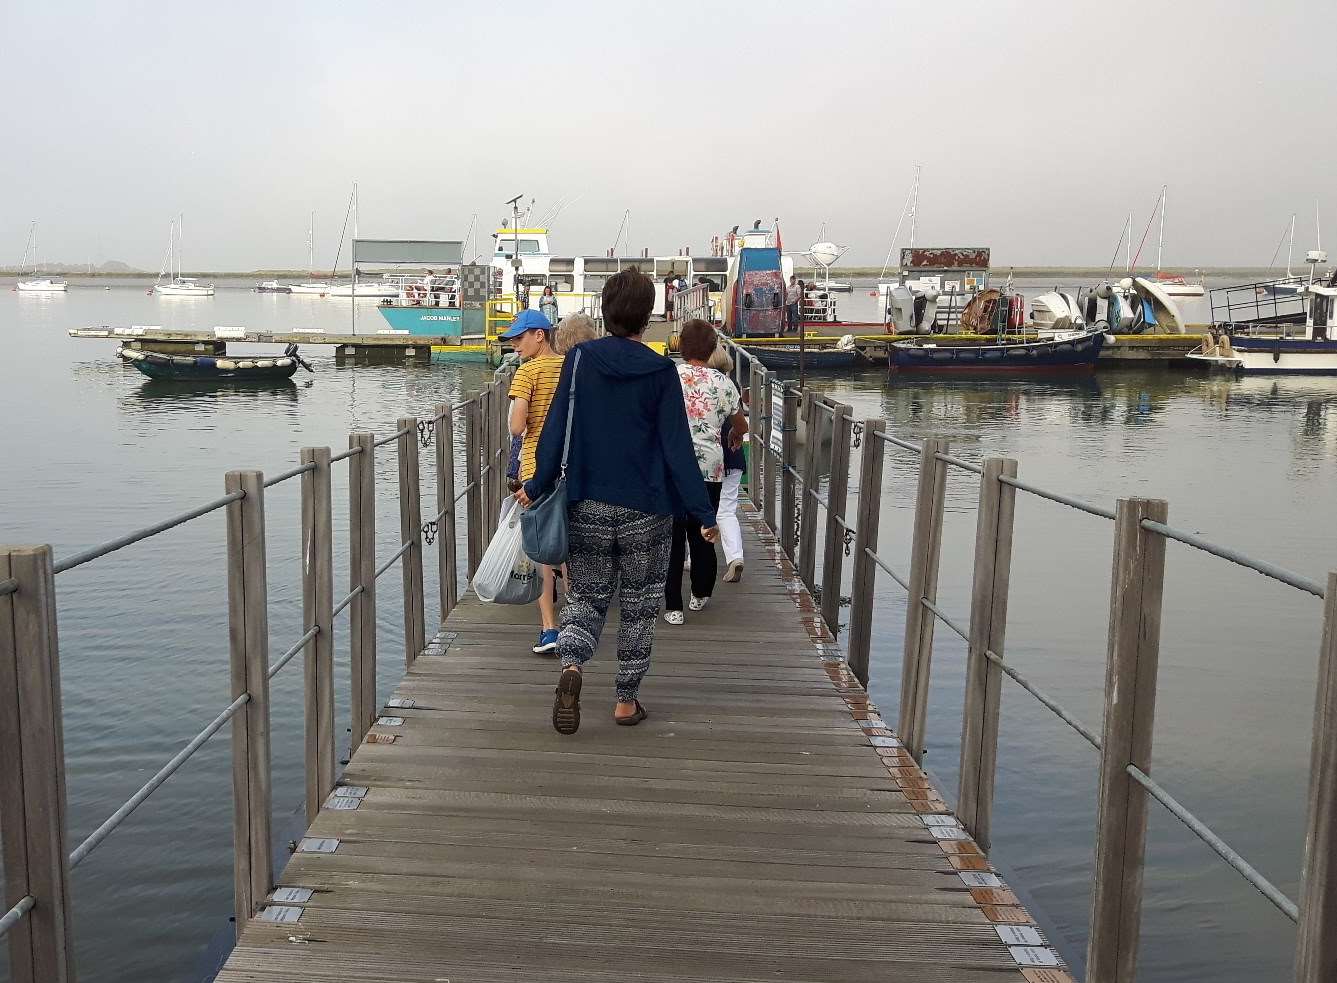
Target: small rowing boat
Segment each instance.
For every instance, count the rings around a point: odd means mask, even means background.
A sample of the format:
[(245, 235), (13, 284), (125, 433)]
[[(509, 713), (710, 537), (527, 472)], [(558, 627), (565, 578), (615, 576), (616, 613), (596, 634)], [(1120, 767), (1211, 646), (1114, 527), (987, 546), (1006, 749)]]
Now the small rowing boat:
[(892, 367), (902, 370), (1012, 372), (1046, 370), (1089, 370), (1093, 368), (1107, 336), (1099, 330), (1082, 330), (1060, 333), (1042, 340), (958, 345), (941, 345), (920, 340), (896, 341), (890, 347), (889, 357)]
[(177, 355), (120, 347), (116, 355), (152, 379), (185, 382), (241, 382), (285, 380), (290, 378), (299, 366), (309, 372), (313, 371), (309, 363), (298, 354), (297, 345), (290, 343), (282, 356), (268, 357), (237, 358), (222, 356), (201, 356)]

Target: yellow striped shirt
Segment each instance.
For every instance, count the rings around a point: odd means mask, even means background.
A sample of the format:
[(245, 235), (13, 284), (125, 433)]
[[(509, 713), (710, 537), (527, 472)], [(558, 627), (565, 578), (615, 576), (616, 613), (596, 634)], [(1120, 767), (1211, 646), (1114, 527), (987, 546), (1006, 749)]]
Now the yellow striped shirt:
[(524, 399), (528, 401), (526, 428), (521, 447), (519, 479), (525, 482), (533, 477), (536, 467), (536, 451), (544, 423), (559, 383), (563, 360), (561, 356), (542, 356), (525, 362), (518, 368), (513, 379), (509, 395), (514, 399)]

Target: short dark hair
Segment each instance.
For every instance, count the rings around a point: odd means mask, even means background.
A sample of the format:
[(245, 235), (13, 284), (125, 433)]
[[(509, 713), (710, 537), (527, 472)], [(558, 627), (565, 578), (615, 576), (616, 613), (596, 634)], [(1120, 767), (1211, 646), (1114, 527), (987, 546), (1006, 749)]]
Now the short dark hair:
[(636, 266), (631, 266), (612, 276), (605, 283), (602, 290), (602, 310), (608, 332), (616, 336), (623, 337), (640, 334), (647, 325), (654, 306), (655, 288), (650, 278), (642, 274)]
[(701, 319), (689, 319), (681, 328), (679, 340), (679, 351), (684, 359), (704, 361), (709, 359), (717, 346), (716, 330), (707, 322)]

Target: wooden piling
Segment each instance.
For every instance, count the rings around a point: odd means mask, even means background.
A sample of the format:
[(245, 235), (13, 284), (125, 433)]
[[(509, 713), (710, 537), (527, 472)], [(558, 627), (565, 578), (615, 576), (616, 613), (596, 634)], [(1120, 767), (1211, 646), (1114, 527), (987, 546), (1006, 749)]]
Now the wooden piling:
[(307, 447), (300, 451), (301, 464), (314, 464), (314, 469), (301, 475), (303, 605), (303, 625), (317, 629), (316, 636), (306, 643), (304, 654), (304, 713), (306, 812), (308, 824), (313, 820), (335, 783), (335, 761), (333, 653), (334, 649), (332, 516), (330, 447)]
[(762, 517), (767, 528), (773, 533), (777, 532), (776, 515), (778, 488), (776, 477), (781, 470), (778, 466), (779, 458), (771, 453), (772, 435), (781, 431), (783, 420), (773, 416), (773, 392), (776, 386), (781, 384), (774, 372), (765, 372), (760, 405), (754, 404), (753, 410), (763, 422), (762, 438), (759, 446), (754, 447), (762, 464), (760, 482), (763, 486)]
[(417, 421), (414, 417), (402, 417), (397, 420), (397, 457), (399, 477), (400, 544), (411, 543), (401, 558), (403, 593), (405, 658), (406, 665), (411, 665), (426, 645), (423, 576), (422, 526)]
[(1169, 506), (1162, 500), (1120, 499), (1116, 511), (1105, 699), (1097, 816), (1095, 873), (1087, 956), (1088, 983), (1135, 983), (1139, 941), (1148, 795), (1127, 772), (1128, 764), (1150, 774), (1165, 559), (1165, 538), (1140, 526), (1143, 519), (1166, 522)]
[(35, 905), (8, 932), (9, 970), (12, 983), (71, 983), (75, 979), (68, 880), (67, 817), (55, 587), (50, 546), (0, 548), (0, 582), (12, 578), (18, 582), (18, 591), (0, 597), (0, 754), (0, 842), (3, 848), (5, 910), (30, 895)]
[(832, 438), (827, 500), (828, 504), (823, 555), (823, 572), (821, 584), (821, 612), (832, 635), (838, 636), (845, 548), (845, 530), (841, 522), (845, 519), (848, 484), (848, 473), (853, 431), (852, 408), (845, 404), (835, 403), (831, 423)]
[(948, 442), (935, 438), (925, 438), (922, 444), (911, 553), (900, 702), (899, 731), (906, 748), (916, 761), (922, 763), (925, 745), (926, 720), (935, 618), (922, 600), (936, 601), (936, 596), (946, 484), (946, 464), (937, 459), (937, 454), (947, 454)]
[(266, 551), (263, 474), (255, 469), (227, 472), (224, 485), (227, 493), (242, 491), (243, 497), (227, 505), (228, 599), (232, 699), (246, 694), (249, 698), (232, 719), (232, 760), (234, 803), (234, 880), (236, 928), (238, 935), (272, 889), (269, 682)]
[(868, 686), (872, 620), (877, 568), (868, 551), (877, 552), (885, 444), (879, 435), (885, 431), (885, 419), (874, 418), (864, 421), (864, 428), (852, 570), (851, 607), (847, 646), (848, 660), (851, 670), (862, 685)]
[(996, 766), (1002, 674), (1001, 668), (985, 655), (988, 650), (1002, 658), (1004, 650), (1016, 489), (1000, 480), (1000, 476), (1017, 477), (1016, 460), (988, 457), (983, 463), (978, 504), (960, 760), (957, 814), (978, 845), (987, 852), (989, 847)]
[(797, 391), (785, 386), (783, 390), (782, 444), (780, 483), (781, 487), (781, 513), (778, 517), (782, 550), (792, 563), (796, 559), (797, 545), (796, 476), (795, 471), (797, 459), (797, 430), (800, 397)]
[(436, 531), (439, 575), (440, 619), (443, 623), (458, 601), (457, 552), (455, 510), (454, 439), (453, 409), (451, 403), (442, 403), (435, 406), (436, 494), (436, 507), (439, 514)]
[(376, 541), (374, 435), (370, 433), (354, 433), (349, 436), (350, 447), (361, 451), (349, 458), (349, 487), (350, 591), (360, 586), (363, 590), (350, 602), (350, 732), (350, 748), (355, 749), (361, 742), (379, 710), (376, 695), (376, 557), (375, 553)]
[(468, 403), (465, 409), (465, 462), (466, 498), (467, 574), (470, 582), (477, 569), (483, 552), (482, 527), (481, 448), (481, 394)]
[(754, 358), (750, 363), (750, 376), (748, 390), (748, 414), (749, 432), (747, 445), (748, 453), (748, 494), (755, 507), (761, 508), (765, 498), (763, 489), (765, 456), (764, 429), (761, 418), (768, 410), (768, 405), (758, 402), (765, 394), (764, 383), (765, 371)]
[(815, 592), (817, 511), (818, 505), (815, 495), (820, 479), (821, 450), (825, 425), (826, 410), (810, 390), (803, 393), (803, 417), (806, 422), (802, 490), (798, 504), (799, 524), (799, 536), (797, 565), (799, 578), (810, 591)]
[(1296, 983), (1327, 983), (1337, 978), (1337, 936), (1332, 927), (1337, 924), (1337, 572), (1330, 572), (1327, 577), (1311, 754), (1306, 833), (1302, 870), (1295, 977)]

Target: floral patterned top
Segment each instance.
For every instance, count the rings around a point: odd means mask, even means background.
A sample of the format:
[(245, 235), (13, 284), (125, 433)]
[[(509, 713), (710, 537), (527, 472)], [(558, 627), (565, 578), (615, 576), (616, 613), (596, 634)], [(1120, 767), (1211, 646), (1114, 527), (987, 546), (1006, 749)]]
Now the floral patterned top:
[(687, 418), (696, 458), (704, 480), (708, 482), (723, 482), (725, 470), (721, 433), (725, 421), (741, 409), (740, 394), (731, 380), (718, 370), (682, 363), (677, 367), (683, 392)]

